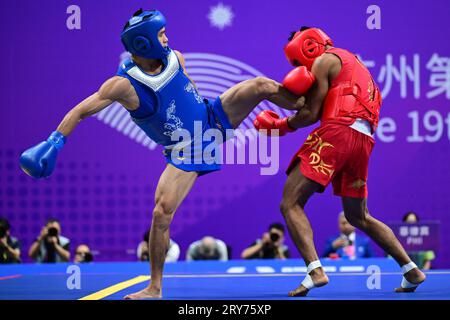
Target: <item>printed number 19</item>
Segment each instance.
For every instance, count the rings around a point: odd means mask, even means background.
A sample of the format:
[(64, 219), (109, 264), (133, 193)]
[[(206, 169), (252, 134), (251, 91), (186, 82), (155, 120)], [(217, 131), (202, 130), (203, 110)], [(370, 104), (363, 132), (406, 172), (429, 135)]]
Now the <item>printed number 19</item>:
[(448, 114), (446, 119), (444, 120), (442, 116), (439, 112), (434, 110), (430, 110), (425, 113), (422, 123), (427, 133), (426, 135), (420, 135), (420, 117), (418, 111), (413, 111), (408, 113), (408, 117), (412, 119), (412, 135), (408, 136), (407, 139), (408, 142), (422, 142), (424, 141), (433, 143), (439, 141), (443, 134), (444, 130), (444, 121), (447, 126), (447, 132), (448, 138), (450, 141), (450, 113)]

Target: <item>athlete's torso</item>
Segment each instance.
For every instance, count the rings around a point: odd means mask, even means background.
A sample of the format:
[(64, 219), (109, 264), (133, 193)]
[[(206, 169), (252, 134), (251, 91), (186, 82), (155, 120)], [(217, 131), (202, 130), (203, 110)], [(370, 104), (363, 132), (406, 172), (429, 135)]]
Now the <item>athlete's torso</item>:
[(372, 134), (375, 130), (378, 123), (381, 101), (381, 94), (370, 73), (355, 55), (346, 50), (337, 48), (331, 48), (325, 52), (336, 55), (341, 61), (341, 69), (339, 73), (331, 82), (327, 95), (324, 100), (322, 112), (322, 123), (327, 122), (332, 122), (352, 125), (357, 119), (368, 122), (371, 128)]
[(203, 127), (207, 125), (208, 121), (207, 107), (188, 77), (184, 74), (183, 69), (173, 49), (167, 58), (167, 62), (160, 73), (156, 75), (151, 75), (146, 73), (131, 59), (126, 60), (119, 68), (117, 75), (128, 79), (133, 87), (139, 99), (139, 107), (135, 110), (129, 112), (134, 122), (155, 142), (164, 146), (169, 146), (178, 143), (170, 138), (176, 131), (184, 129), (194, 136), (194, 121), (200, 121)]

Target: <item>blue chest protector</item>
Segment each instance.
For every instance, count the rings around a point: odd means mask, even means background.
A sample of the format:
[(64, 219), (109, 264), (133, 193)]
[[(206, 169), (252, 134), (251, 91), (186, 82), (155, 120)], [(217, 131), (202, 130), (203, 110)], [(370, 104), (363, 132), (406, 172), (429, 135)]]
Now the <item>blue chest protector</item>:
[(155, 142), (166, 147), (174, 145), (179, 141), (172, 141), (171, 137), (178, 130), (188, 130), (193, 138), (194, 136), (194, 121), (201, 121), (202, 127), (206, 129), (209, 120), (207, 106), (193, 85), (184, 73), (181, 65), (174, 51), (171, 51), (167, 59), (167, 63), (161, 73), (157, 75), (150, 75), (141, 70), (131, 59), (126, 60), (119, 68), (117, 75), (129, 79), (135, 90), (139, 98), (140, 104), (138, 109), (130, 112), (133, 121)]

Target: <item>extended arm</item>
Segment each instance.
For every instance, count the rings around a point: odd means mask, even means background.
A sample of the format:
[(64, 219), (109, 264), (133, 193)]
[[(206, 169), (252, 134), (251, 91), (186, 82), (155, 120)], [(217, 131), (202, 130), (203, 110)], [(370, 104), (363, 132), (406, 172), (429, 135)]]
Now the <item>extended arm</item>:
[(80, 121), (90, 116), (99, 112), (112, 103), (120, 99), (128, 94), (129, 86), (128, 81), (124, 78), (116, 76), (109, 79), (101, 86), (99, 90), (81, 102), (69, 111), (58, 126), (56, 130), (66, 137), (70, 135)]
[(66, 141), (66, 137), (71, 134), (81, 120), (100, 111), (115, 101), (119, 101), (123, 104), (127, 104), (132, 87), (127, 79), (116, 76), (111, 78), (104, 83), (98, 91), (78, 104), (68, 112), (57, 128), (46, 141), (44, 141), (22, 153), (20, 160), (20, 165), (23, 171), (32, 177), (37, 178), (48, 177), (53, 171), (56, 161), (57, 154), (63, 147)]

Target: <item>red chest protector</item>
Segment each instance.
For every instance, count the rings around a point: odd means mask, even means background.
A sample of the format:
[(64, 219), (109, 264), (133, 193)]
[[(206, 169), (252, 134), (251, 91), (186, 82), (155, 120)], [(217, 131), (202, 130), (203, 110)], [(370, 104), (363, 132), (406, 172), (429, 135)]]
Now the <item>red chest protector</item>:
[(326, 51), (326, 53), (332, 53), (340, 58), (342, 65), (341, 70), (337, 77), (331, 82), (331, 86), (325, 99), (323, 105), (321, 121), (336, 120), (352, 124), (356, 118), (367, 120), (371, 125), (373, 133), (378, 124), (380, 109), (382, 101), (381, 94), (370, 73), (367, 69), (358, 59), (355, 55), (345, 50), (337, 48), (333, 48)]

